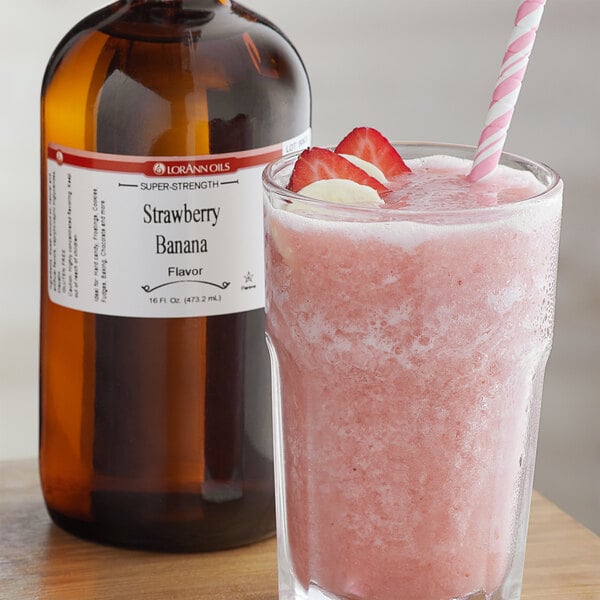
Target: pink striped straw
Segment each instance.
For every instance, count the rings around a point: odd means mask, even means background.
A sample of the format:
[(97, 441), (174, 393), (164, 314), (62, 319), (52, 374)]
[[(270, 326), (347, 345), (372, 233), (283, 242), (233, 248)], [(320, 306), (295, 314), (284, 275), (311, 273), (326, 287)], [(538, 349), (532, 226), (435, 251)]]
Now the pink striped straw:
[(501, 70), (495, 87), (483, 130), (480, 137), (472, 169), (469, 175), (469, 181), (476, 182), (490, 174), (497, 167), (506, 139), (507, 133), (518, 98), (544, 8), (546, 0), (525, 0), (520, 5), (516, 16), (514, 28), (503, 60)]

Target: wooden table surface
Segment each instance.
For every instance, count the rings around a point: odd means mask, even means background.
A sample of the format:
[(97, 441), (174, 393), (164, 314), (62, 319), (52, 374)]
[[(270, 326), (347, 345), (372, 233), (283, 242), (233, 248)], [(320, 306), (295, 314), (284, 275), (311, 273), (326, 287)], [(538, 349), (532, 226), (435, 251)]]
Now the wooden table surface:
[[(271, 540), (240, 549), (208, 554), (158, 554), (111, 548), (80, 540), (64, 532), (51, 523), (43, 505), (35, 461), (0, 461), (0, 600), (277, 600), (275, 540)], [(522, 600), (600, 600), (600, 539), (538, 494), (534, 494), (530, 523)]]

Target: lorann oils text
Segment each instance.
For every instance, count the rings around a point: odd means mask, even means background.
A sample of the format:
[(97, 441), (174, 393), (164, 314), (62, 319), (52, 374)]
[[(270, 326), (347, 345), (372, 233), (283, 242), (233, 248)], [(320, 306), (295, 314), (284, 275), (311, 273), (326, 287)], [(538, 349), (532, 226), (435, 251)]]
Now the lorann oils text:
[[(220, 212), (220, 207), (202, 208), (190, 208), (186, 202), (182, 207), (165, 209), (159, 208), (148, 203), (143, 206), (143, 223), (148, 224), (180, 224), (205, 223), (215, 227), (218, 223)], [(189, 254), (204, 253), (208, 251), (207, 240), (203, 238), (181, 239), (169, 239), (164, 235), (158, 233), (155, 237), (155, 254)]]

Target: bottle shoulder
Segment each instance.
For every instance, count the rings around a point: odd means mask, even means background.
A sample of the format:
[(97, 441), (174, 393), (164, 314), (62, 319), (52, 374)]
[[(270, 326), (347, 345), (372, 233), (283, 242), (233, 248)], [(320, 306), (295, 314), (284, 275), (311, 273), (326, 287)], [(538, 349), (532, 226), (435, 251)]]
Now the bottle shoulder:
[(261, 147), (292, 138), (306, 130), (310, 122), (310, 86), (304, 66), (296, 50), (272, 24), (233, 3), (213, 11), (202, 10), (166, 12), (167, 3), (138, 3), (127, 0), (98, 11), (77, 25), (61, 43), (49, 63), (42, 92), (42, 119), (46, 138), (78, 148), (120, 154), (153, 155), (183, 155), (233, 151)]
[(45, 91), (59, 65), (62, 63), (66, 56), (79, 52), (81, 47), (85, 45), (90, 39), (98, 35), (105, 25), (119, 18), (121, 14), (127, 11), (127, 7), (124, 2), (120, 0), (98, 10), (86, 16), (66, 32), (53, 51), (47, 63), (43, 79), (42, 87), (42, 91)]
[(191, 9), (175, 8), (168, 3), (131, 3), (131, 0), (120, 0), (92, 13), (71, 28), (60, 41), (53, 53), (49, 62), (49, 67), (54, 66), (82, 40), (98, 34), (101, 34), (116, 41), (120, 40), (149, 44), (201, 45), (213, 42), (224, 42), (247, 35), (278, 48), (290, 50), (298, 54), (291, 42), (275, 24), (258, 14), (236, 3), (227, 6), (219, 4), (210, 9), (203, 8)]
[[(276, 77), (288, 73), (306, 79), (305, 68), (297, 51), (288, 39), (273, 23), (236, 3), (209, 10), (186, 10), (169, 8), (169, 3), (130, 3), (122, 0), (93, 13), (81, 21), (63, 38), (50, 58), (43, 81), (43, 93), (60, 69), (69, 70), (76, 76), (84, 61), (88, 65), (104, 57), (105, 63), (112, 54), (111, 62), (124, 70), (124, 58), (134, 58), (133, 63), (145, 54), (152, 63), (145, 69), (196, 70), (202, 68), (214, 71), (229, 71), (228, 76), (237, 79), (243, 70), (256, 71), (259, 75)], [(173, 63), (173, 56), (177, 56), (181, 59)]]

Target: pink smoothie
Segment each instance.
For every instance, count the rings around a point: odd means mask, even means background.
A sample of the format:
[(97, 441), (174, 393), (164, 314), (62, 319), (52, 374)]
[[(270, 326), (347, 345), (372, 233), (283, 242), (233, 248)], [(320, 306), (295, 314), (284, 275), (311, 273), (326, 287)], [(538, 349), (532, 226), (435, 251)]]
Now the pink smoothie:
[[(310, 218), (295, 210), (267, 209), (267, 331), (278, 356), (281, 379), (286, 498), (287, 540), (283, 539), (297, 581), (306, 590), (311, 582), (334, 597), (379, 600), (449, 600), (497, 591), (508, 571), (516, 532), (515, 517), (524, 487), (522, 471), (528, 444), (534, 444), (544, 368), (551, 345), (561, 201), (559, 193), (523, 203), (516, 200), (536, 195), (543, 188), (531, 175), (502, 167), (488, 180), (470, 187), (466, 180), (469, 164), (454, 158), (411, 162), (414, 172), (395, 182), (394, 203), (377, 210), (395, 213), (390, 222), (378, 222), (376, 217), (335, 220), (316, 209)], [(450, 208), (500, 204), (495, 208), (457, 211)], [(413, 211), (421, 206), (431, 211), (418, 216)]]

